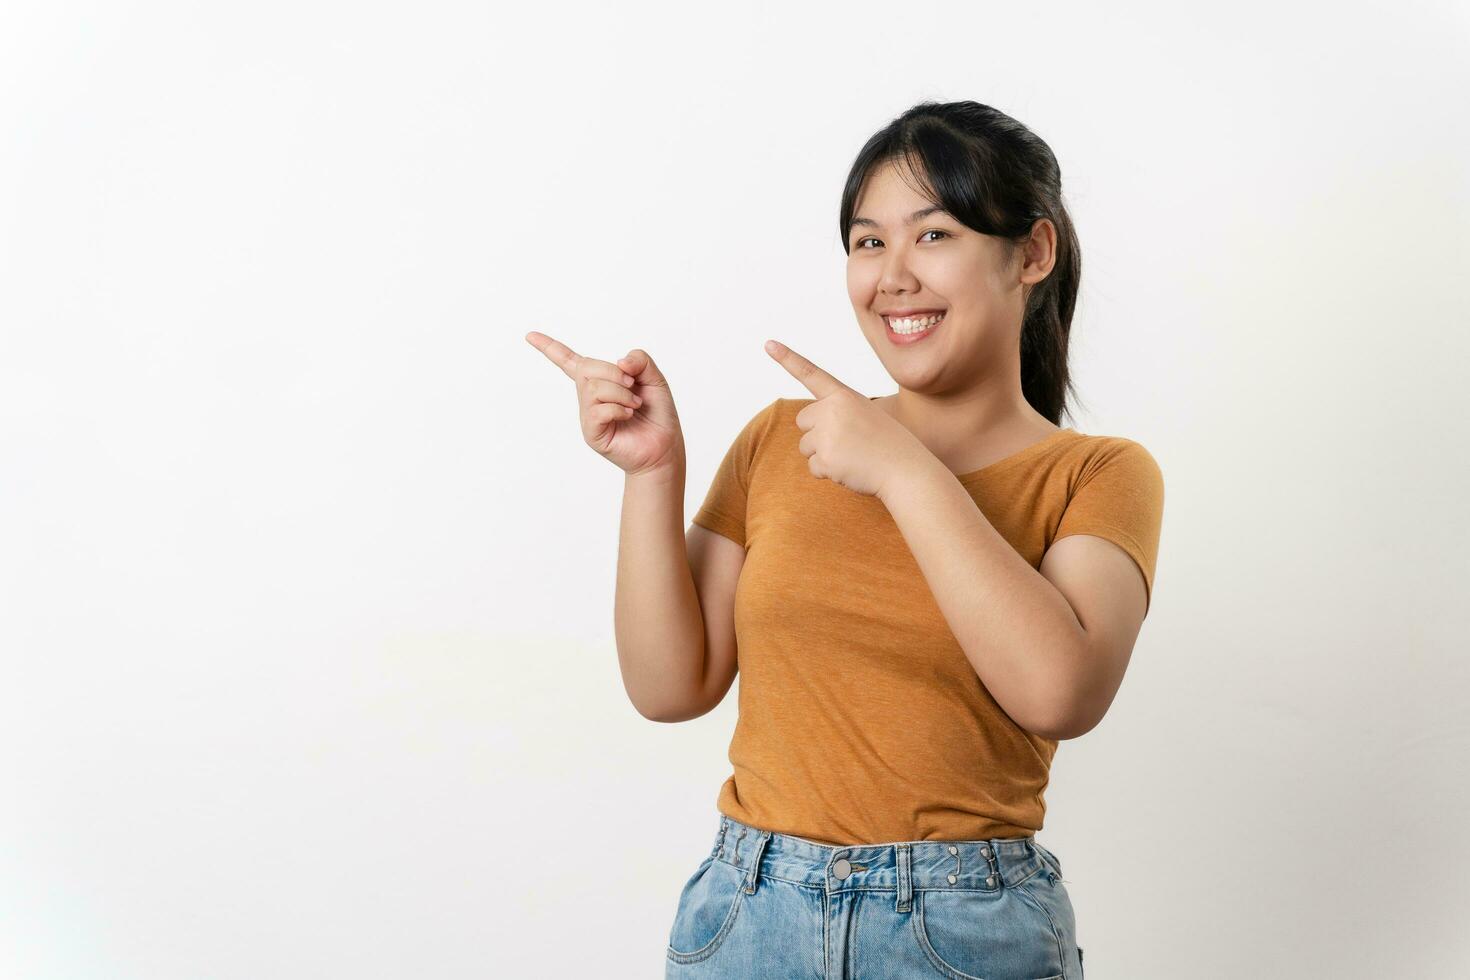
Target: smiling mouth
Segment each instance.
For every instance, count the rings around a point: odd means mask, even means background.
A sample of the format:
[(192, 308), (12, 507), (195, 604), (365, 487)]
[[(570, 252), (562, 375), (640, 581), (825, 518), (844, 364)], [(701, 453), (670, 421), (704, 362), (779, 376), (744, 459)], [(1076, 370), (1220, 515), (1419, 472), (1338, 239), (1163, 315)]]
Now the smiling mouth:
[(948, 311), (916, 317), (892, 319), (884, 317), (887, 339), (896, 346), (905, 346), (920, 342), (932, 334), (944, 322)]
[(943, 321), (948, 311), (909, 317), (902, 317), (896, 318), (885, 316), (884, 319), (890, 331), (901, 336), (922, 333)]

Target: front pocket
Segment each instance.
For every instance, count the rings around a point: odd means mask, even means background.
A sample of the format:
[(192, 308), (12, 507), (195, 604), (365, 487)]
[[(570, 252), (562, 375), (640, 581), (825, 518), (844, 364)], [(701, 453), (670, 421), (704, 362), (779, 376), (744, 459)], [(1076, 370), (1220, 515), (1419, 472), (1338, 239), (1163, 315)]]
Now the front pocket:
[(746, 872), (710, 856), (704, 860), (683, 887), (668, 941), (667, 957), (675, 962), (690, 963), (705, 959), (715, 953), (733, 926), (740, 907)]
[(1062, 980), (1063, 974), (1056, 934), (1046, 912), (1019, 894), (1013, 887), (993, 891), (975, 890), (920, 889), (915, 892), (913, 926), (916, 938), (924, 954), (939, 975), (953, 980)]

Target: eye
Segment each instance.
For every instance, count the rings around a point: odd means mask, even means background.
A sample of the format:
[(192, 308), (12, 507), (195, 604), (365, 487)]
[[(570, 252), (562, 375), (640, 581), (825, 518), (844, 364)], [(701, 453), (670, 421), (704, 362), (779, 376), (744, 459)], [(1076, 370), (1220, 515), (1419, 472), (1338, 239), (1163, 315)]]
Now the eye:
[[(943, 236), (947, 238), (951, 237), (948, 232), (938, 229), (931, 229), (920, 235), (921, 241), (925, 235), (934, 234)], [(854, 245), (855, 249), (863, 250), (865, 241), (878, 241), (878, 239), (871, 237), (866, 237), (858, 240)]]

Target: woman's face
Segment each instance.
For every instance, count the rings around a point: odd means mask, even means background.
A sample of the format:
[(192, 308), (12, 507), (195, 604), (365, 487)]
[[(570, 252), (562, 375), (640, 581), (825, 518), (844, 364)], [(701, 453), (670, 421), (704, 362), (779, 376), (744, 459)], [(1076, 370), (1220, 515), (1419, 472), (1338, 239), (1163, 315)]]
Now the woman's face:
[[(858, 198), (848, 242), (847, 280), (850, 299), (865, 336), (894, 380), (904, 388), (935, 394), (971, 387), (997, 371), (1018, 371), (1020, 327), (1023, 313), (1022, 262), (1005, 269), (1003, 240), (971, 230), (906, 184), (895, 164), (889, 163), (871, 173)], [(894, 330), (884, 314), (914, 310), (919, 318), (943, 311), (938, 324), (908, 336)]]

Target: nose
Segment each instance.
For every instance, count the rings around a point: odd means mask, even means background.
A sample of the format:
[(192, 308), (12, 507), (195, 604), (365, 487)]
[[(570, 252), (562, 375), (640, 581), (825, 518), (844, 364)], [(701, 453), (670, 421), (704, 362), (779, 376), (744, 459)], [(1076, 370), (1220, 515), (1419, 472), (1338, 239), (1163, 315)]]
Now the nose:
[(894, 294), (906, 291), (911, 292), (917, 291), (918, 283), (908, 264), (906, 255), (902, 249), (894, 249), (884, 256), (878, 287), (880, 292)]

